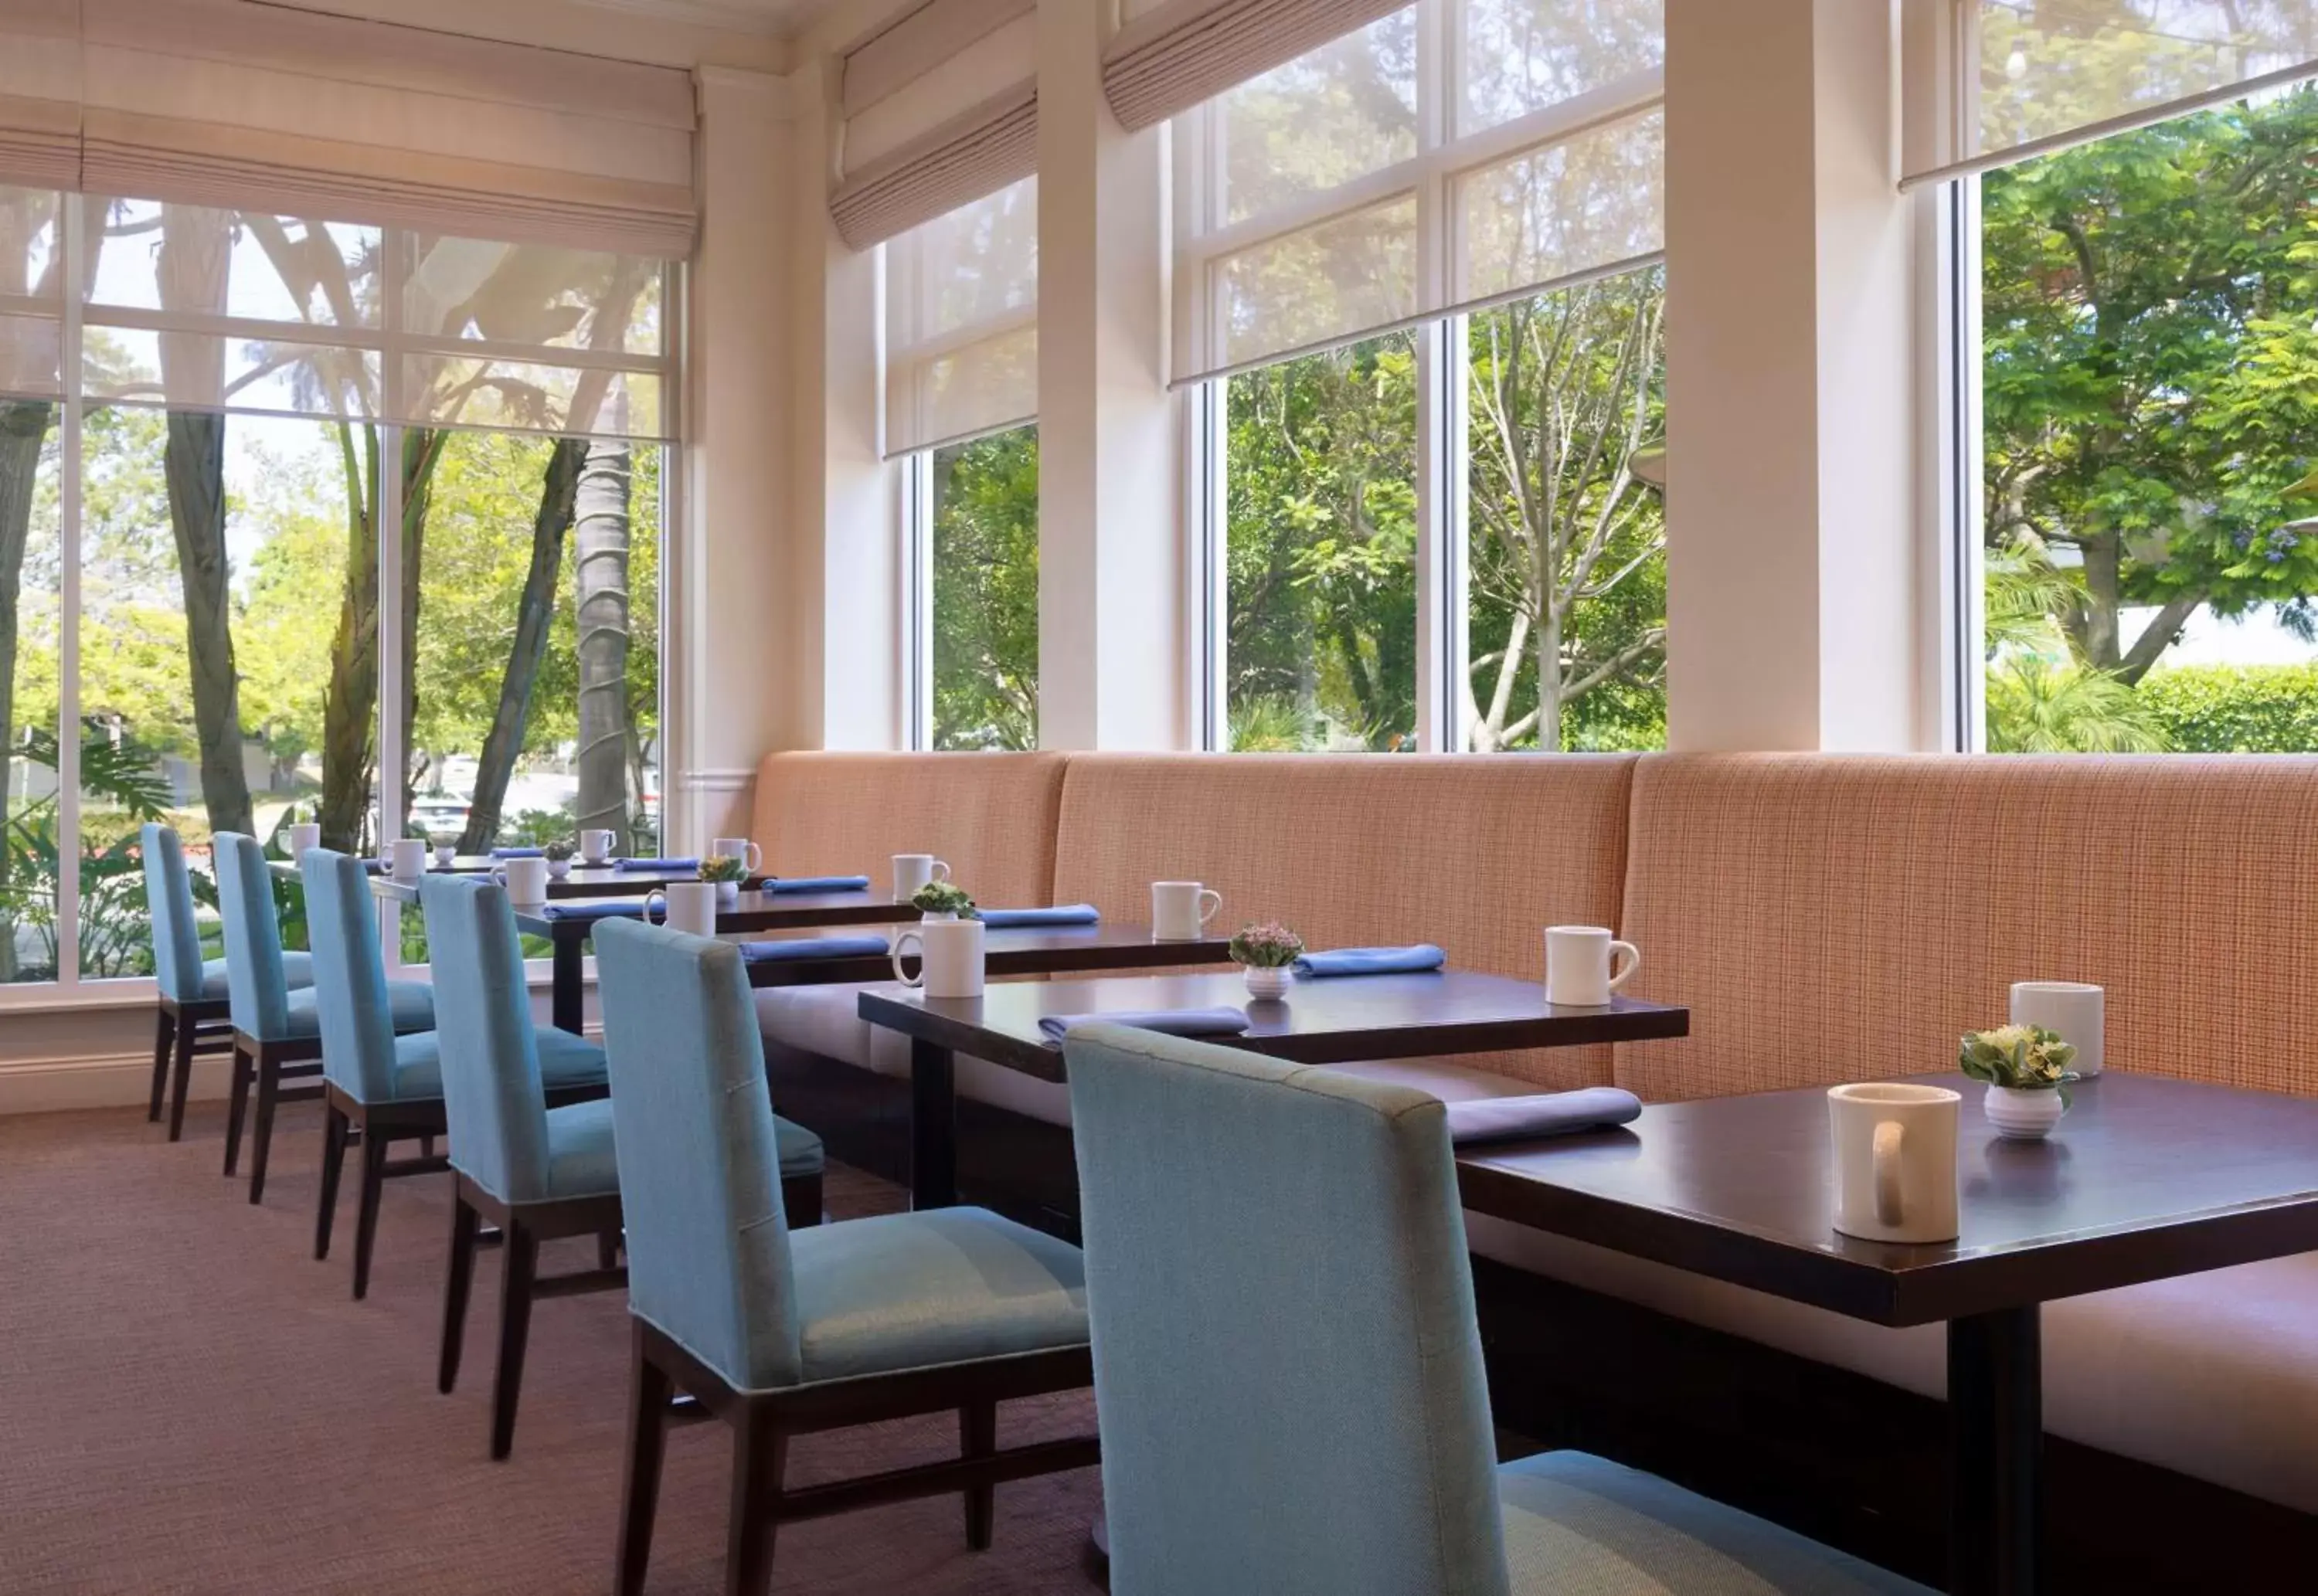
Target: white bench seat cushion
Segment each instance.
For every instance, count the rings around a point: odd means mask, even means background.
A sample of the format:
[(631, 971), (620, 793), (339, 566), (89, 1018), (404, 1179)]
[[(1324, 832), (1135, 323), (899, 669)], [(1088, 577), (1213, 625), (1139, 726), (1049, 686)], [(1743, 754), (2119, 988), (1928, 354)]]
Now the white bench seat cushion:
[[(2318, 1252), (2048, 1303), (2043, 1315), (2045, 1421), (2049, 1432), (2311, 1513), (2318, 1513)], [(1940, 1399), (1946, 1394), (1944, 1327), (1884, 1328), (1481, 1215), (1467, 1214), (1469, 1242), (1479, 1255)]]

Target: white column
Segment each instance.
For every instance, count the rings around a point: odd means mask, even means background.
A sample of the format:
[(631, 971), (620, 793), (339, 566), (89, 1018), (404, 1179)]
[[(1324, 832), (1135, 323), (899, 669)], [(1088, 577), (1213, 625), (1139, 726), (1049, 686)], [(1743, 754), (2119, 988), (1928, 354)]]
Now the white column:
[(1040, 744), (1059, 749), (1189, 748), (1196, 724), (1177, 659), (1184, 597), (1175, 407), (1165, 387), (1168, 287), (1166, 143), (1163, 129), (1128, 135), (1116, 121), (1101, 88), (1103, 7), (1081, 0), (1039, 0), (1038, 38), (1039, 111)]
[(1896, 47), (1891, 0), (1667, 0), (1667, 85), (1669, 743), (1676, 749), (1876, 750), (1936, 746), (1918, 691), (1923, 566), (1916, 551), (1911, 343), (1914, 209), (1896, 191)]
[(786, 249), (790, 100), (786, 79), (760, 74), (706, 67), (698, 71), (703, 230), (689, 278), (685, 501), (671, 531), (667, 643), (674, 740), (669, 811), (674, 843), (687, 847), (746, 822), (755, 765), (786, 730), (786, 646), (779, 609), (789, 584), (777, 533), (789, 482), (789, 340), (781, 313), (790, 266)]

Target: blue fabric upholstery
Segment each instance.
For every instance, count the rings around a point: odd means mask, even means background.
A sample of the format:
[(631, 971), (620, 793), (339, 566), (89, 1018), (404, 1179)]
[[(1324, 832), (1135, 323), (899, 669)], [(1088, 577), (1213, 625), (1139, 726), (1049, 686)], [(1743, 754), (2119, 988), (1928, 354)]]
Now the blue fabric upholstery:
[(301, 858), (315, 972), (314, 986), (326, 1078), (364, 1105), (392, 1100), (397, 1094), (396, 1034), (377, 930), (377, 915), (367, 878), (359, 862), (335, 851), (313, 848)]
[(619, 1189), (611, 1107), (608, 1098), (548, 1109), (545, 1115), (547, 1161), (546, 1196), (555, 1198), (615, 1195)]
[(1404, 946), (1360, 947), (1308, 953), (1294, 961), (1292, 967), (1300, 980), (1436, 972), (1445, 965), (1445, 953), (1437, 946), (1426, 944)]
[[(311, 955), (308, 953), (285, 951), (282, 956), (285, 981), (292, 992), (312, 987), (314, 983)], [(230, 994), (226, 960), (220, 958), (202, 963), (200, 997), (211, 1000), (227, 1000)]]
[(774, 1119), (779, 1174), (784, 1179), (823, 1173), (826, 1155), (821, 1138), (808, 1128), (777, 1115)]
[(1927, 1592), (1925, 1587), (1638, 1470), (1579, 1452), (1544, 1453), (1505, 1466), (1497, 1474), (1513, 1589), (1525, 1596), (1659, 1596), (1665, 1593), (1744, 1592), (1779, 1596), (1861, 1596)]
[(847, 876), (793, 877), (766, 880), (759, 890), (772, 894), (810, 894), (867, 892), (870, 879), (865, 875)]
[(1059, 1043), (1079, 1028), (1089, 1026), (1127, 1027), (1181, 1036), (1236, 1036), (1245, 1033), (1251, 1023), (1246, 1012), (1227, 1006), (1209, 1009), (1110, 1012), (1044, 1017), (1038, 1023), (1043, 1035)]
[[(229, 1017), (235, 1029), (257, 1041), (282, 1041), (317, 1037), (321, 1025), (311, 986), (299, 987), (291, 976), (310, 980), (313, 972), (309, 955), (286, 955), (281, 948), (279, 919), (271, 876), (260, 846), (248, 836), (221, 831), (211, 839), (226, 950), (226, 982)], [(390, 982), (387, 1003), (397, 1032), (424, 1029), (433, 1025), (432, 991), (422, 982)]]
[(997, 929), (1050, 927), (1058, 928), (1100, 924), (1100, 912), (1093, 904), (1082, 904), (1039, 908), (1002, 909), (981, 908), (976, 911), (987, 928)]
[[(1123, 1027), (1088, 1027), (1065, 1042), (1081, 1188), (1114, 1592), (1120, 1596), (1231, 1590), (1380, 1596), (1413, 1592), (1576, 1596), (1783, 1589), (1707, 1577), (1652, 1583), (1639, 1566), (1586, 1581), (1607, 1558), (1577, 1556), (1584, 1535), (1617, 1538), (1564, 1501), (1559, 1539), (1510, 1484), (1501, 1498), (1463, 1230), (1442, 1103), (1423, 1091)], [(1676, 1492), (1701, 1516), (1729, 1512)], [(1912, 1589), (1837, 1584), (1795, 1590)]]
[(140, 828), (140, 854), (147, 893), (157, 982), (161, 994), (179, 1002), (193, 1002), (202, 998), (226, 995), (223, 990), (209, 991), (196, 919), (196, 909), (180, 839), (172, 829), (150, 821)]
[(791, 1239), (805, 1381), (838, 1379), (1084, 1344), (1088, 1334), (1084, 1261), (1077, 1248), (981, 1208), (956, 1207), (854, 1220), (798, 1231)]
[[(552, 1028), (535, 1032), (544, 1090), (604, 1084), (606, 1079), (602, 1048), (582, 1037)], [(441, 1097), (443, 1093), (438, 1033), (430, 1030), (398, 1038), (395, 1044), (395, 1097), (400, 1100)]]
[(490, 1195), (508, 1204), (544, 1200), (551, 1197), (551, 1152), (541, 1061), (531, 1015), (522, 952), (505, 889), (485, 878), (438, 874), (422, 879), (419, 889), (436, 984), (438, 1040), (452, 1164)]
[(837, 936), (756, 942), (740, 945), (744, 960), (750, 964), (774, 964), (885, 955), (890, 951), (888, 940), (880, 935)]

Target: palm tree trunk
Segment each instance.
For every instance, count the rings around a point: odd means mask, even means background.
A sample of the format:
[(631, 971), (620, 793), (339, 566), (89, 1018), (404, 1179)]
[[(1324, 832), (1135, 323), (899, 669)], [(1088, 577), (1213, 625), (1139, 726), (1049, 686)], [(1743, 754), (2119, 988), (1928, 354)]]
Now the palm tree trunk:
[(577, 492), (576, 549), (578, 692), (578, 827), (613, 829), (622, 853), (633, 847), (626, 799), (629, 727), (626, 676), (630, 640), (629, 585), (633, 462), (631, 447), (623, 442), (591, 444)]
[(223, 466), (226, 418), (220, 414), (171, 410), (167, 417), (165, 474), (181, 577), (202, 788), (210, 829), (248, 833), (252, 828), (252, 803), (243, 761), (243, 738), (238, 712), (238, 681), (232, 640)]
[(580, 480), (590, 450), (584, 438), (559, 438), (553, 445), (544, 476), (539, 509), (535, 517), (532, 557), (519, 605), (515, 635), (497, 709), (482, 749), (466, 828), (460, 843), (461, 852), (476, 853), (490, 848), (497, 835), (508, 785), (524, 743), (529, 699), (546, 646), (562, 561), (562, 544), (573, 524)]
[(323, 788), (318, 818), (326, 847), (360, 852), (370, 799), (378, 687), (378, 435), (374, 426), (361, 426), (358, 450), (355, 427), (341, 422), (339, 435), (347, 489), (347, 553), (341, 612), (332, 642), (330, 677), (324, 699)]
[(29, 536), (31, 507), (41, 450), (53, 420), (54, 407), (44, 401), (0, 403), (0, 983), (13, 980), (17, 972), (13, 917), (8, 897), (10, 854), (7, 842), (14, 731), (13, 705), (22, 570)]

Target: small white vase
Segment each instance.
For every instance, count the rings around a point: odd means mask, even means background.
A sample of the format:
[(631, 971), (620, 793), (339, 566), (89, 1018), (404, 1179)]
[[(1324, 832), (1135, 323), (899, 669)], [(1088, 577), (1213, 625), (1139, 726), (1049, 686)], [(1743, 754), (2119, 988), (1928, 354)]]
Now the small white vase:
[(571, 861), (567, 859), (549, 859), (548, 867), (550, 877), (558, 881), (568, 879), (571, 869)]
[(729, 909), (737, 908), (741, 884), (738, 881), (723, 881), (715, 883), (717, 890), (716, 896), (719, 908)]
[(1990, 1084), (1986, 1089), (1983, 1107), (1987, 1117), (2001, 1136), (2011, 1139), (2032, 1140), (2044, 1139), (2058, 1124), (2066, 1107), (2057, 1089), (2021, 1089)]
[(1289, 987), (1291, 971), (1289, 967), (1262, 967), (1246, 964), (1243, 969), (1246, 988), (1251, 997), (1259, 1000), (1278, 1000), (1284, 997)]

